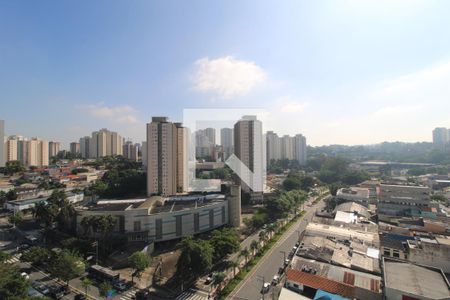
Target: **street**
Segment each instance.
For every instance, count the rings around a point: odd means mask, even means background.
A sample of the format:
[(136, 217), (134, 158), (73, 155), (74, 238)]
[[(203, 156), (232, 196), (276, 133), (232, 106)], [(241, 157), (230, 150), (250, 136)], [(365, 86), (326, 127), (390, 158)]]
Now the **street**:
[(236, 299), (258, 300), (262, 298), (269, 299), (275, 299), (277, 292), (272, 285), (270, 289), (264, 296), (260, 294), (264, 282), (271, 282), (274, 275), (277, 274), (279, 268), (283, 266), (284, 258), (288, 256), (289, 253), (295, 245), (298, 240), (298, 234), (305, 229), (307, 224), (311, 219), (315, 211), (323, 207), (323, 201), (321, 201), (311, 207), (305, 207), (306, 214), (301, 218), (286, 232), (253, 269), (246, 278), (230, 295), (227, 299)]

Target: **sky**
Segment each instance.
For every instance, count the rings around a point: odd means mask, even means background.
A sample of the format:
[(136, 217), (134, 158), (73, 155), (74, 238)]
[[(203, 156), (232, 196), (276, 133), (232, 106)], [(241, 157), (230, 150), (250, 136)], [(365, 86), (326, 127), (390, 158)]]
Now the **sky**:
[(61, 141), (66, 148), (70, 142), (101, 128), (117, 131), (125, 137), (140, 143), (145, 137), (145, 125), (154, 116), (167, 116), (174, 121), (183, 121), (183, 109), (240, 108), (265, 109), (268, 113), (264, 127), (281, 135), (303, 133), (310, 145), (347, 144), (370, 144), (386, 141), (430, 141), (433, 127), (450, 126), (450, 1), (415, 0), (399, 1), (205, 1), (118, 1), (16, 1), (0, 0), (0, 118), (5, 120), (6, 133)]

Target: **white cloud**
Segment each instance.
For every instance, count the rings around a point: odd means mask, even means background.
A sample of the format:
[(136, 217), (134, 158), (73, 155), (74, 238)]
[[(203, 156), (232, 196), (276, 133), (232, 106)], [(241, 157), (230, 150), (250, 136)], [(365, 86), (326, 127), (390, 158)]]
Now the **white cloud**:
[(103, 102), (93, 104), (81, 105), (77, 107), (87, 112), (91, 116), (104, 119), (110, 120), (116, 122), (126, 124), (134, 124), (138, 123), (137, 110), (130, 106), (126, 105), (111, 107), (106, 106)]
[(204, 58), (200, 59), (195, 62), (196, 70), (193, 77), (194, 89), (203, 92), (210, 92), (215, 94), (222, 98), (228, 98), (245, 95), (263, 83), (267, 78), (265, 71), (255, 63), (250, 61), (238, 60), (231, 56), (228, 56), (215, 59)]
[(389, 106), (383, 107), (374, 112), (373, 115), (375, 117), (392, 117), (390, 116), (397, 117), (402, 116), (402, 114), (410, 114), (418, 112), (422, 109), (422, 105), (401, 105), (399, 106)]
[(309, 105), (309, 101), (296, 99), (290, 96), (286, 96), (278, 99), (277, 103), (278, 102), (281, 112), (286, 113), (296, 113), (303, 112)]

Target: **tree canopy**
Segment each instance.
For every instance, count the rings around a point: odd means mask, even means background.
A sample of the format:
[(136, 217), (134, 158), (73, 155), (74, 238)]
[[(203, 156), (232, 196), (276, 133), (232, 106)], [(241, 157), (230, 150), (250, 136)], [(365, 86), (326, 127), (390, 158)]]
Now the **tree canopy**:
[(199, 239), (195, 239), (191, 237), (185, 237), (179, 244), (181, 250), (181, 254), (177, 263), (177, 273), (186, 275), (191, 273), (194, 278), (199, 276), (205, 273), (211, 268), (213, 259), (214, 250), (210, 243), (206, 241)]
[(142, 272), (147, 268), (150, 266), (151, 260), (148, 254), (145, 253), (141, 251), (138, 251), (134, 253), (128, 258), (129, 265), (130, 263), (131, 268), (135, 269), (135, 273), (138, 278)]
[(214, 259), (217, 260), (222, 258), (239, 250), (239, 245), (240, 247), (238, 232), (233, 228), (224, 228), (220, 230), (214, 230), (211, 235), (210, 242), (214, 250)]

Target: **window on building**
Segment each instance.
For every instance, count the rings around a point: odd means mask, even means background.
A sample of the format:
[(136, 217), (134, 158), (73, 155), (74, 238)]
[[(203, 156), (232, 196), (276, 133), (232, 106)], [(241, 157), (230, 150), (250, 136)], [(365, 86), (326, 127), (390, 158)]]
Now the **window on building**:
[(391, 256), (391, 252), (389, 248), (384, 248), (384, 253), (383, 251), (384, 255), (385, 256)]
[(175, 216), (176, 220), (176, 236), (181, 236), (182, 234), (182, 217), (180, 214), (179, 216)]
[(134, 221), (134, 231), (141, 231), (141, 222), (140, 220), (138, 221)]
[(199, 225), (199, 213), (194, 213), (194, 232), (198, 232), (200, 230)]
[(393, 250), (393, 257), (398, 258), (400, 257), (399, 251), (397, 250)]

